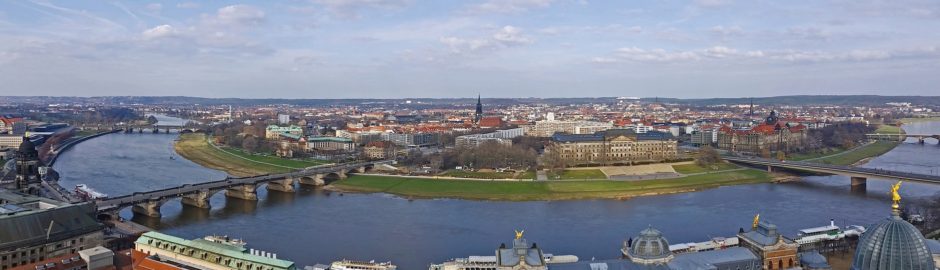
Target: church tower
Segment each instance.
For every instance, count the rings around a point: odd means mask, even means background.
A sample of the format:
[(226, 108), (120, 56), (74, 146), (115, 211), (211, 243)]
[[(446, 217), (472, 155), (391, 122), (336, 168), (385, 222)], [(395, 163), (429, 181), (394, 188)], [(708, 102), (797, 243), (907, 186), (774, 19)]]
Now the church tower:
[(15, 189), (20, 192), (32, 194), (38, 194), (38, 185), (41, 179), (39, 169), (42, 164), (39, 159), (39, 155), (34, 144), (25, 136), (15, 156), (16, 175), (15, 182)]
[(474, 117), (474, 122), (477, 123), (482, 119), (483, 115), (483, 109), (480, 96), (478, 93), (478, 100), (476, 105), (476, 109)]

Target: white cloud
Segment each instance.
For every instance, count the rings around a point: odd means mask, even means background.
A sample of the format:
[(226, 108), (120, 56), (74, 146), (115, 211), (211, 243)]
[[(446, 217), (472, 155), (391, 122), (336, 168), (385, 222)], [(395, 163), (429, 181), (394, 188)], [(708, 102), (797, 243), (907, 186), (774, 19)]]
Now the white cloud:
[(522, 29), (509, 25), (502, 27), (489, 37), (479, 38), (462, 38), (450, 36), (440, 38), (438, 41), (448, 47), (451, 53), (455, 54), (472, 53), (482, 51), (491, 50), (529, 44), (535, 42), (523, 33)]
[(489, 0), (485, 2), (471, 7), (467, 10), (474, 13), (516, 13), (528, 11), (528, 10), (538, 8), (544, 8), (551, 5), (552, 0)]
[(709, 29), (710, 32), (723, 37), (736, 36), (743, 34), (744, 32), (742, 28), (738, 26), (733, 26), (727, 27), (720, 25), (713, 27)]
[(527, 44), (532, 43), (532, 40), (522, 34), (522, 30), (516, 27), (511, 26), (507, 25), (502, 28), (496, 33), (493, 36), (494, 39), (508, 45)]
[(165, 25), (160, 25), (146, 30), (141, 33), (142, 37), (146, 40), (150, 40), (162, 38), (175, 36), (178, 32), (170, 25), (163, 24)]
[(240, 25), (254, 25), (259, 24), (265, 20), (265, 13), (261, 9), (247, 5), (239, 4), (237, 5), (231, 5), (219, 9), (215, 17), (216, 21), (223, 24)]
[(636, 62), (686, 62), (723, 60), (744, 63), (749, 60), (780, 61), (798, 63), (827, 62), (854, 62), (887, 60), (900, 58), (917, 59), (928, 59), (940, 57), (940, 50), (936, 47), (926, 47), (913, 49), (895, 50), (853, 50), (841, 52), (794, 50), (740, 50), (723, 46), (716, 46), (708, 48), (693, 50), (668, 51), (660, 48), (652, 49), (645, 49), (634, 47), (626, 47), (615, 50), (611, 56), (590, 58), (593, 63), (609, 63), (629, 61)]

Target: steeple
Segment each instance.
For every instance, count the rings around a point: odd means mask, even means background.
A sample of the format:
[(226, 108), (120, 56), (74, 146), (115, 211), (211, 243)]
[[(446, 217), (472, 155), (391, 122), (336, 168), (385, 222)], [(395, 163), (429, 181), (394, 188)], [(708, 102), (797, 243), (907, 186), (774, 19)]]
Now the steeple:
[(748, 116), (753, 116), (754, 112), (754, 107), (753, 98), (750, 98), (750, 103), (749, 112)]
[(478, 93), (478, 100), (476, 105), (476, 109), (474, 117), (474, 122), (477, 123), (482, 119), (483, 115), (483, 109), (481, 101), (481, 97)]

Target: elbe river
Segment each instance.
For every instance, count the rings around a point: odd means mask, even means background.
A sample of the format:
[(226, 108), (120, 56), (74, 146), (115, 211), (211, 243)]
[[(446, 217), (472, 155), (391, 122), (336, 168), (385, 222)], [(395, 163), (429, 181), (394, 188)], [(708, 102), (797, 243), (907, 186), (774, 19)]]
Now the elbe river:
[[(515, 229), (524, 229), (527, 240), (537, 243), (546, 253), (577, 255), (581, 260), (617, 258), (623, 241), (649, 226), (660, 229), (671, 243), (698, 242), (720, 236), (733, 237), (740, 227), (749, 227), (755, 213), (776, 224), (785, 234), (793, 236), (800, 229), (825, 225), (833, 218), (839, 225), (869, 225), (890, 214), (889, 185), (894, 181), (870, 179), (866, 192), (851, 191), (848, 176), (809, 176), (795, 182), (730, 186), (688, 193), (639, 197), (626, 200), (592, 200), (513, 202), (430, 199), (409, 200), (386, 194), (329, 193), (303, 186), (295, 193), (268, 192), (260, 187), (258, 202), (232, 200), (227, 202), (221, 192), (211, 199), (212, 210), (185, 208), (175, 199), (162, 206), (163, 219), (134, 219), (163, 232), (189, 239), (215, 234), (245, 239), (250, 247), (278, 254), (278, 258), (294, 261), (299, 267), (343, 259), (391, 261), (403, 269), (427, 269), (429, 264), (471, 255), (492, 255), (500, 243), (510, 243)], [(55, 165), (64, 187), (85, 184), (113, 196), (225, 178), (225, 172), (204, 168), (177, 155), (172, 146), (178, 134), (118, 134), (107, 135), (81, 143), (62, 155)], [(940, 173), (940, 148), (933, 139), (925, 145), (908, 142), (863, 166), (931, 174)], [(900, 191), (906, 200), (925, 200), (939, 195), (940, 185), (905, 183)], [(940, 133), (940, 122), (924, 122), (904, 126), (908, 133)], [(161, 122), (181, 122), (178, 118), (160, 116)], [(128, 209), (121, 216), (131, 217)]]

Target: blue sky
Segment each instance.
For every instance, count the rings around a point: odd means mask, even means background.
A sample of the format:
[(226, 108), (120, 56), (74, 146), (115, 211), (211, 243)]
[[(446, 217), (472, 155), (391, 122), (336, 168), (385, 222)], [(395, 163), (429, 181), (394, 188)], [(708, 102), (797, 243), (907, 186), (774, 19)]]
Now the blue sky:
[(404, 0), (217, 1), (0, 1), (0, 95), (172, 95), (257, 98), (342, 98), (465, 97), (479, 94), (488, 97), (654, 96), (687, 98), (819, 94), (937, 95), (940, 79), (940, 0), (749, 1), (735, 0), (563, 1), (535, 0), (429, 1)]

